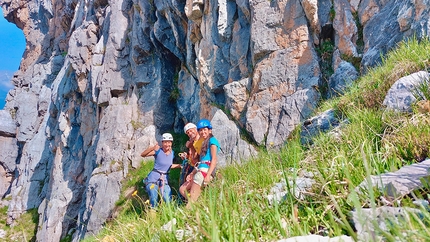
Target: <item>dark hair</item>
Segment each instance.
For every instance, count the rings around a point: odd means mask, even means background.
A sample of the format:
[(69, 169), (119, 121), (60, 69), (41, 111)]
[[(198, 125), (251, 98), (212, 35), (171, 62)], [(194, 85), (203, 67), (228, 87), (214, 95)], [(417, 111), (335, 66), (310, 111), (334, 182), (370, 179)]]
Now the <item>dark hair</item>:
[(207, 139), (205, 139), (202, 145), (201, 151), (200, 153), (200, 157), (204, 157), (206, 155), (209, 148), (209, 141), (211, 137), (214, 137), (212, 133), (210, 133)]

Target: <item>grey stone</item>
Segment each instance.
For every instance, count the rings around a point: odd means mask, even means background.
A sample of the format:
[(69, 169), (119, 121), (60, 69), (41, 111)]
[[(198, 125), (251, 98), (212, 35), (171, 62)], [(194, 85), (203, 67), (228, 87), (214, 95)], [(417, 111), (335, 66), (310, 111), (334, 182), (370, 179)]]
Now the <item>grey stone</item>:
[(221, 151), (219, 155), (217, 163), (220, 167), (236, 163), (240, 163), (251, 158), (256, 156), (257, 152), (255, 148), (251, 145), (244, 141), (240, 135), (240, 131), (236, 124), (233, 121), (229, 120), (227, 116), (222, 110), (214, 108), (215, 113), (212, 118), (211, 123), (213, 127), (213, 134), (217, 139), (221, 146)]
[(15, 137), (16, 135), (16, 125), (10, 113), (6, 110), (0, 110), (0, 136), (7, 137)]
[(236, 12), (236, 3), (232, 1), (224, 0), (218, 0), (218, 20), (217, 24), (218, 32), (220, 36), (220, 38), (224, 40), (228, 40), (231, 38), (232, 34), (234, 21), (233, 22), (234, 15)]
[(8, 192), (12, 179), (12, 174), (6, 170), (4, 168), (1, 164), (0, 167), (0, 198), (3, 198)]
[[(326, 27), (326, 30), (332, 30), (333, 26), (332, 25), (332, 20), (330, 16), (330, 12), (333, 6), (333, 4), (331, 0), (319, 0), (318, 2), (317, 0), (318, 12), (318, 18), (321, 26), (321, 30), (325, 29)], [(335, 36), (330, 36), (333, 34), (331, 31), (327, 33), (321, 33), (321, 39), (326, 39), (334, 37)]]
[(314, 89), (318, 84), (319, 78), (315, 75), (319, 73), (316, 57), (309, 51), (306, 65), (301, 65), (299, 74), (295, 71), (298, 63), (292, 58), (298, 50), (294, 48), (273, 52), (269, 57), (262, 61), (256, 66), (252, 84), (251, 94), (247, 104), (246, 121), (246, 128), (252, 135), (257, 144), (264, 145), (268, 148), (278, 148), (284, 145), (286, 139), (299, 123), (310, 115), (319, 99), (319, 93)]
[(122, 171), (115, 171), (117, 172), (106, 173), (94, 173), (89, 182), (88, 188), (85, 193), (86, 198), (86, 202), (83, 206), (84, 209), (81, 209), (78, 217), (80, 222), (74, 236), (73, 234), (74, 241), (78, 241), (85, 237), (85, 233), (97, 234), (100, 230), (105, 222), (111, 215), (112, 211), (115, 206), (115, 202), (119, 199), (119, 193), (121, 189), (121, 185), (119, 181), (124, 177)]
[(247, 102), (249, 98), (249, 94), (251, 87), (250, 85), (252, 81), (248, 78), (242, 80), (224, 85), (224, 90), (226, 94), (226, 108), (228, 109), (235, 120), (240, 120), (242, 112), (243, 112), (246, 106)]
[(294, 178), (289, 178), (288, 185), (284, 179), (280, 183), (276, 183), (271, 189), (267, 197), (269, 204), (277, 203), (285, 199), (286, 194), (291, 194), (296, 198), (302, 200), (305, 198), (305, 193), (312, 190), (312, 187), (315, 182), (313, 179), (304, 177), (298, 177)]
[(363, 28), (364, 52), (361, 64), (361, 72), (365, 73), (369, 68), (381, 63), (381, 56), (383, 56), (389, 51), (396, 47), (397, 43), (403, 40), (414, 36), (419, 39), (428, 35), (430, 17), (429, 13), (430, 9), (430, 4), (418, 4), (414, 2), (406, 1), (385, 1), (365, 0), (360, 3), (358, 10), (358, 15)]
[[(231, 44), (229, 48), (229, 53), (228, 53), (230, 64), (228, 76), (228, 80), (233, 82), (242, 80), (249, 77), (249, 73), (252, 72), (252, 67), (250, 58), (245, 58), (248, 54), (250, 50), (250, 43), (251, 39), (250, 26), (249, 20), (244, 16), (242, 14), (243, 8), (241, 8), (239, 12), (239, 17), (234, 23), (232, 31)], [(247, 10), (249, 15), (249, 7)]]
[(362, 208), (358, 210), (352, 212), (352, 217), (359, 241), (379, 241), (384, 238), (384, 233), (389, 233), (391, 228), (394, 226), (404, 226), (404, 223), (410, 223), (413, 218), (410, 214), (414, 214), (419, 217), (423, 217), (421, 210), (417, 209), (409, 208), (395, 207), (391, 207), (383, 206), (385, 207), (367, 208)]
[[(273, 5), (268, 1), (264, 1), (260, 0), (258, 1), (250, 1), (250, 6), (252, 19), (251, 30), (251, 42), (253, 59), (253, 63), (257, 63), (259, 59), (268, 54), (280, 48), (276, 42), (276, 27), (282, 25), (282, 20), (284, 8), (280, 6), (276, 6), (277, 2)], [(295, 11), (292, 12), (294, 15)]]
[(191, 122), (197, 123), (199, 121), (200, 117), (201, 102), (198, 94), (201, 90), (199, 85), (196, 79), (191, 75), (188, 72), (182, 71), (179, 74), (178, 87), (180, 91), (181, 95), (179, 97), (177, 101), (178, 105), (178, 111), (181, 113), (185, 120), (184, 123)]
[(357, 57), (358, 55), (356, 44), (358, 37), (358, 29), (356, 25), (355, 20), (351, 11), (351, 6), (348, 0), (338, 0), (333, 2), (335, 14), (333, 22), (333, 27), (335, 35), (335, 45), (342, 55), (346, 55), (350, 57)]
[(313, 143), (311, 139), (320, 133), (327, 132), (332, 129), (338, 126), (340, 122), (336, 116), (335, 110), (330, 109), (316, 116), (306, 120), (303, 124), (301, 128), (301, 134), (300, 132), (301, 140), (302, 145), (309, 145)]
[(346, 90), (352, 85), (354, 81), (358, 79), (359, 75), (358, 71), (355, 68), (351, 63), (344, 61), (342, 61), (339, 65), (335, 72), (329, 79), (328, 88), (329, 88), (328, 93), (328, 98), (333, 97), (341, 95), (343, 95)]
[(4, 166), (5, 170), (9, 173), (13, 172), (15, 170), (16, 166), (16, 162), (18, 155), (18, 149), (17, 141), (15, 138), (5, 137), (0, 136), (0, 165)]
[(171, 232), (176, 224), (177, 224), (176, 218), (174, 218), (168, 222), (161, 227), (161, 230)]
[(396, 110), (394, 111), (411, 112), (412, 110), (412, 105), (416, 98), (414, 95), (417, 91), (420, 84), (429, 82), (429, 73), (424, 71), (420, 71), (407, 76), (401, 78), (395, 82), (389, 90), (383, 102), (387, 109)]
[(406, 195), (410, 193), (415, 190), (428, 186), (429, 182), (430, 172), (430, 159), (427, 159), (422, 162), (402, 167), (398, 171), (394, 172), (390, 172), (378, 175), (374, 175), (370, 176), (369, 181), (364, 181), (355, 189), (358, 193), (362, 193), (366, 191), (371, 188), (375, 187), (383, 192), (387, 196), (394, 198), (398, 198)]
[(302, 236), (290, 237), (292, 238), (278, 240), (277, 242), (324, 242), (354, 242), (354, 239), (351, 237), (344, 235), (335, 237), (331, 237), (318, 235), (304, 235), (306, 236)]
[(22, 92), (15, 97), (16, 107), (17, 107), (16, 116), (16, 121), (19, 125), (18, 130), (16, 137), (18, 141), (23, 142), (28, 141), (32, 139), (38, 128), (40, 124), (38, 118), (38, 108), (37, 110), (38, 99), (36, 95), (32, 92), (26, 93), (27, 92)]
[(321, 25), (318, 12), (318, 1), (314, 0), (302, 0), (301, 2), (306, 16), (308, 20), (310, 23), (310, 27), (313, 37), (315, 43), (319, 45), (319, 38), (321, 31)]
[(1, 239), (5, 239), (7, 234), (5, 230), (1, 229), (0, 230), (0, 237)]

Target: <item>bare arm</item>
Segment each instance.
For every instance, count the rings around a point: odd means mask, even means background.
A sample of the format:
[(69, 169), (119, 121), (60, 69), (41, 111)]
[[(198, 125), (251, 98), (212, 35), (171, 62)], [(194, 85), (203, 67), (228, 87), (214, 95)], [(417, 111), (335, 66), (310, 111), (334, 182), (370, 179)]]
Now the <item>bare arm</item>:
[(215, 145), (211, 145), (210, 147), (211, 157), (211, 161), (210, 166), (208, 170), (207, 175), (205, 179), (206, 184), (207, 183), (210, 182), (212, 173), (215, 169), (217, 164), (217, 146)]
[(172, 164), (171, 167), (171, 169), (181, 168), (181, 164)]
[(160, 148), (158, 144), (153, 145), (155, 146), (151, 146), (149, 147), (141, 153), (141, 156), (144, 157), (153, 156), (155, 155), (155, 151), (159, 149)]

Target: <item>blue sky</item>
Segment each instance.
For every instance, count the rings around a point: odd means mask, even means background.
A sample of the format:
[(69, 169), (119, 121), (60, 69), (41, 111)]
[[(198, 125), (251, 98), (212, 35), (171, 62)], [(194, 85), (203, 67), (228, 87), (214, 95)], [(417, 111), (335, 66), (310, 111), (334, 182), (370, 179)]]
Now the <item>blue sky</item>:
[(15, 24), (9, 23), (3, 16), (3, 12), (0, 7), (0, 109), (3, 109), (5, 103), (5, 99), (8, 91), (12, 88), (10, 81), (12, 76), (14, 72), (18, 70), (21, 59), (25, 49), (25, 39), (22, 30), (18, 29)]

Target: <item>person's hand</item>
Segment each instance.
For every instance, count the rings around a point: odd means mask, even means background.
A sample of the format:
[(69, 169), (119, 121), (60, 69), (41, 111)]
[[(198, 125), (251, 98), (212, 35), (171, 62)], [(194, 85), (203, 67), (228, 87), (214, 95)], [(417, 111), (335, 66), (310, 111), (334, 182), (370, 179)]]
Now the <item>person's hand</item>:
[(183, 153), (179, 153), (180, 158), (183, 160), (187, 159), (187, 153), (185, 152), (181, 152)]
[(191, 179), (191, 174), (188, 174), (186, 178), (186, 181), (190, 181)]
[(160, 146), (158, 144), (158, 143), (154, 145), (153, 150), (156, 151), (160, 149)]
[(204, 179), (203, 184), (204, 186), (208, 185), (211, 181), (212, 180), (212, 176), (208, 174)]

